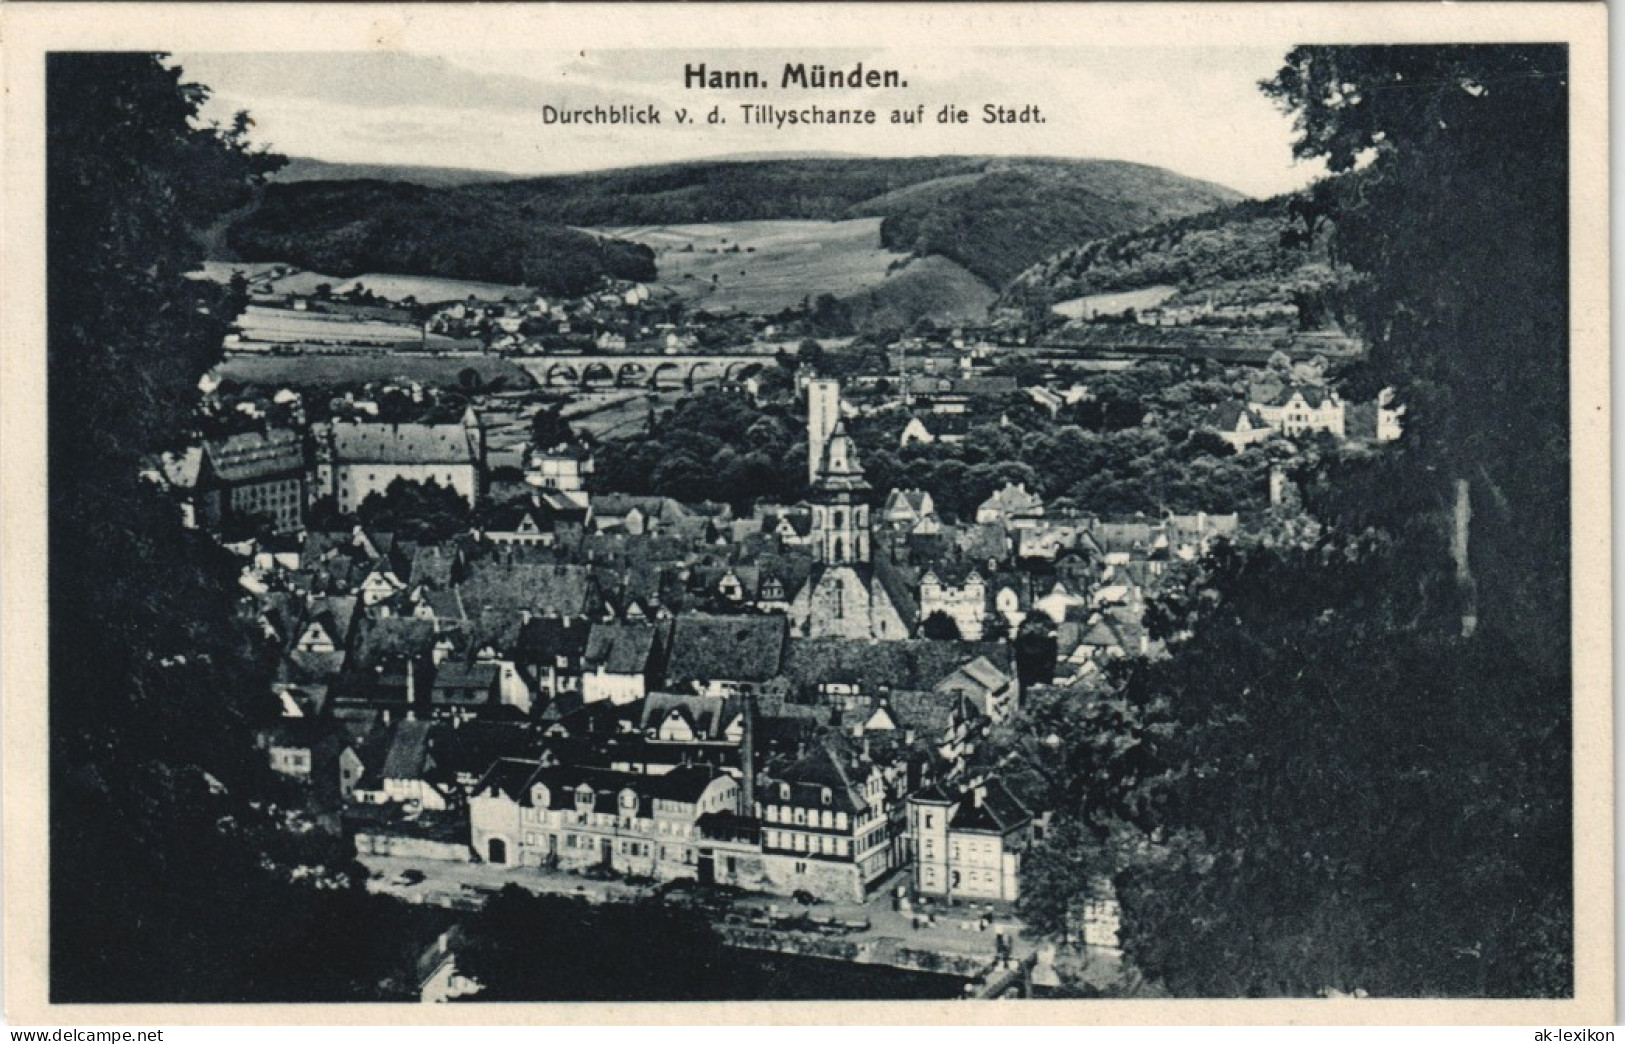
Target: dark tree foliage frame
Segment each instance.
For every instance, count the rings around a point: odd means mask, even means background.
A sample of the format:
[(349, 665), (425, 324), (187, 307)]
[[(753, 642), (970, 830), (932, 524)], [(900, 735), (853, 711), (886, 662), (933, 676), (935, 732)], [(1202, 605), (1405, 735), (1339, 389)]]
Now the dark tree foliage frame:
[(1293, 216), (1361, 274), (1351, 306), (1370, 345), (1364, 390), (1393, 386), (1408, 409), (1404, 439), (1383, 453), (1318, 454), (1297, 474), (1313, 525), (1282, 538), (1225, 547), (1171, 579), (1147, 620), (1153, 636), (1172, 640), (1169, 657), (1113, 670), (1096, 689), (1033, 700), (1011, 732), (1066, 828), (1030, 861), (1036, 876), (1022, 905), (1035, 927), (1063, 930), (1090, 889), (1071, 868), (1113, 851), (1126, 958), (1176, 995), (1309, 996), (1330, 990), (1392, 996), (1565, 996), (1573, 993), (1572, 772), (1569, 564), (1567, 77), (1563, 47), (1298, 47), (1263, 89), (1298, 119), (1300, 157), (1325, 157), (1335, 175), (1309, 192)]
[(248, 118), (219, 129), (197, 119), (206, 93), (158, 54), (54, 53), (47, 57), (48, 359), (50, 994), (53, 1003), (401, 1000), (399, 972), (434, 929), (423, 912), (355, 890), (319, 890), (295, 885), (266, 866), (345, 865), (344, 847), (289, 838), (256, 811), (257, 800), (276, 793), (251, 731), (276, 711), (269, 697), (269, 663), (239, 620), (235, 562), (206, 538), (182, 527), (177, 504), (138, 476), (147, 455), (184, 444), (195, 431), (198, 379), (219, 356), (228, 321), (242, 303), (225, 290), (185, 276), (202, 260), (196, 233), (247, 199), (257, 179), (280, 161), (247, 145)]

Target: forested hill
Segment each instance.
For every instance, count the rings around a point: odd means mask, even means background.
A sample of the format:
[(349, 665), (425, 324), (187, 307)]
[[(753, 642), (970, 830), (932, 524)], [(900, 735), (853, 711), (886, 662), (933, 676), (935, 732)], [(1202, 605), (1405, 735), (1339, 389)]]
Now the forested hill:
[(285, 167), (273, 174), (269, 180), (276, 185), (310, 181), (343, 181), (366, 180), (396, 181), (435, 187), (442, 187), (510, 180), (513, 174), (488, 170), (418, 165), (339, 163), (304, 157), (291, 157)]
[(463, 190), (385, 181), (305, 181), (267, 186), (259, 205), (233, 223), (224, 239), (239, 261), (285, 261), (341, 278), (379, 272), (531, 285), (547, 293), (579, 293), (595, 285), (601, 276), (647, 281), (655, 275), (653, 254), (647, 247), (597, 236), (532, 217), (518, 205), (477, 197)]
[[(631, 226), (753, 220), (881, 217), (883, 244), (892, 250), (951, 258), (996, 288), (1041, 259), (1084, 241), (1198, 213), (1243, 198), (1232, 190), (1148, 166), (1114, 161), (977, 157), (898, 158), (829, 158), (687, 163), (434, 188), (365, 181), (312, 181), (270, 186), (260, 210), (240, 220), (227, 239), (247, 259), (276, 257), (340, 275), (339, 269), (382, 270), (513, 282), (526, 278), (546, 249), (571, 243), (556, 226)], [(527, 231), (538, 230), (542, 243), (528, 243)], [(469, 223), (478, 223), (485, 235), (469, 235)], [(580, 245), (573, 246), (572, 264), (580, 260)]]
[(1178, 289), (1174, 304), (1202, 301), (1217, 305), (1289, 302), (1305, 294), (1323, 295), (1343, 282), (1348, 272), (1333, 263), (1328, 248), (1329, 236), (1318, 236), (1306, 243), (1291, 239), (1296, 227), (1289, 207), (1291, 196), (1248, 200), (1084, 242), (1050, 256), (1016, 276), (1005, 289), (995, 308), (1044, 307), (1083, 296), (1124, 292), (1160, 286)]

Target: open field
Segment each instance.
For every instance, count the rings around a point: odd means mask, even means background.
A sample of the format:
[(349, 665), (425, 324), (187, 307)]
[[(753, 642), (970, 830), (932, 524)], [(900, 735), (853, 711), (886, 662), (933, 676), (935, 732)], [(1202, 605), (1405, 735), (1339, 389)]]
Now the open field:
[[(315, 312), (306, 312), (250, 304), (237, 321), (245, 340), (286, 343), (388, 345), (424, 342), (424, 335), (418, 326)], [(449, 342), (449, 338), (434, 337), (429, 340)]]
[(215, 372), (217, 377), (246, 384), (298, 387), (322, 387), (398, 379), (431, 386), (458, 387), (464, 370), (473, 369), (483, 385), (502, 377), (509, 388), (527, 388), (535, 384), (527, 371), (505, 359), (489, 356), (441, 356), (410, 354), (259, 355), (229, 354)]
[(411, 296), (421, 304), (465, 301), (471, 296), (481, 301), (533, 300), (537, 291), (524, 286), (431, 277), (380, 273), (367, 273), (354, 278), (335, 283), (333, 289), (334, 294), (346, 293), (359, 285), (388, 300), (399, 301)]
[(905, 257), (880, 246), (880, 217), (842, 221), (771, 220), (601, 228), (595, 232), (645, 244), (655, 251), (659, 284), (676, 291), (691, 307), (770, 314), (826, 293), (844, 297), (875, 288), (886, 281), (889, 267)]
[(1071, 318), (1086, 318), (1092, 315), (1114, 315), (1123, 313), (1127, 308), (1133, 308), (1137, 311), (1157, 307), (1178, 292), (1177, 286), (1159, 285), (1135, 290), (1085, 296), (1061, 302), (1052, 306), (1053, 312)]

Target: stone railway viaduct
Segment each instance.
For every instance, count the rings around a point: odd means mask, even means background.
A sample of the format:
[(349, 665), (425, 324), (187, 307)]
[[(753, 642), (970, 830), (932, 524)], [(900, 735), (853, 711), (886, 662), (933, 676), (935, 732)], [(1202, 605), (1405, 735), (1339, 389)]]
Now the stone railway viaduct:
[(775, 363), (773, 354), (708, 354), (642, 355), (622, 353), (597, 355), (560, 355), (517, 358), (514, 362), (529, 372), (543, 387), (620, 388), (648, 387), (652, 389), (685, 387), (708, 381), (742, 380)]

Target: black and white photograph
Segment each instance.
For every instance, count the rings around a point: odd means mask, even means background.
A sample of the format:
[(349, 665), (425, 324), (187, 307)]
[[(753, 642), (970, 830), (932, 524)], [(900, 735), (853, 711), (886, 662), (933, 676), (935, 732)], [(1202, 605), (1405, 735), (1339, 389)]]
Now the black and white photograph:
[(7, 602), (7, 798), (39, 805), (7, 816), (8, 972), (37, 976), (41, 1023), (91, 1022), (120, 1006), (304, 1005), (334, 1023), (362, 1003), (452, 1024), (498, 1005), (606, 1004), (625, 1017), (680, 1001), (723, 1014), (775, 1002), (787, 1023), (840, 1018), (826, 1001), (896, 1002), (903, 1019), (1148, 1019), (1167, 1001), (1289, 1002), (1305, 1021), (1431, 1020), (1387, 1001), (1482, 1002), (1472, 1020), (1614, 1019), (1608, 472), (1605, 128), (1600, 5), (1504, 5), (1496, 23), (1465, 4), (1412, 31), (1333, 32), (1336, 5), (1202, 12), (975, 5), (818, 11), (617, 4), (598, 21), (552, 8), (402, 13), (271, 5), (255, 14), (178, 11), (123, 38), (64, 30), (6, 74), (39, 102), (7, 101), (8, 172), (31, 167), (39, 199), (8, 217), (7, 365), (7, 469)]

